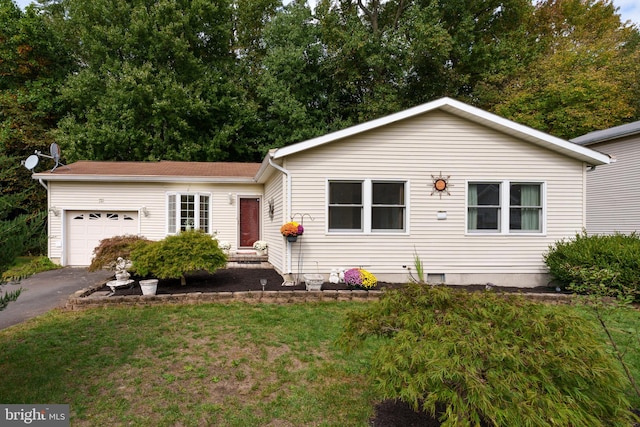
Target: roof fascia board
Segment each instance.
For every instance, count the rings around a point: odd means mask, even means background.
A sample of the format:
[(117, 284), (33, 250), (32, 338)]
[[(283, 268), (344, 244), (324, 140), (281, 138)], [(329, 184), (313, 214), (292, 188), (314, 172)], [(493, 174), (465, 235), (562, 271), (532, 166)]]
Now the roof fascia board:
[(253, 177), (242, 178), (234, 177), (199, 177), (177, 176), (151, 176), (129, 175), (116, 176), (112, 175), (59, 175), (48, 173), (43, 174), (37, 173), (32, 175), (32, 179), (41, 179), (45, 181), (51, 181), (84, 182), (90, 181), (123, 182), (147, 182), (170, 183), (178, 182), (201, 183), (226, 183), (249, 184), (257, 183)]
[(273, 153), (273, 158), (277, 159), (328, 143), (342, 139), (431, 111), (439, 109), (450, 113), (504, 132), (510, 133), (520, 138), (585, 162), (596, 165), (603, 164), (608, 164), (610, 160), (608, 156), (523, 125), (453, 99), (446, 97), (393, 114), (319, 137), (278, 149)]
[(640, 134), (640, 121), (634, 122), (606, 129), (591, 132), (575, 138), (571, 140), (571, 142), (584, 146), (632, 136)]
[(263, 160), (260, 167), (256, 173), (253, 179), (257, 182), (261, 182), (262, 179), (267, 171), (270, 171), (269, 164), (269, 159), (274, 157), (273, 156), (274, 152), (275, 154), (276, 149), (271, 149), (266, 155), (263, 159)]

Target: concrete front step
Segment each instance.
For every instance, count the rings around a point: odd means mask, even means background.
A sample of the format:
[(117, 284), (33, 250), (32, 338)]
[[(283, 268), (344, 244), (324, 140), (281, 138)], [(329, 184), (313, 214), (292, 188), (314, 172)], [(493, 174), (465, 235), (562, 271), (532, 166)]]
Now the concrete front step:
[(256, 251), (247, 250), (245, 251), (241, 251), (233, 252), (228, 255), (228, 259), (227, 268), (274, 268), (268, 261), (268, 255), (257, 255)]

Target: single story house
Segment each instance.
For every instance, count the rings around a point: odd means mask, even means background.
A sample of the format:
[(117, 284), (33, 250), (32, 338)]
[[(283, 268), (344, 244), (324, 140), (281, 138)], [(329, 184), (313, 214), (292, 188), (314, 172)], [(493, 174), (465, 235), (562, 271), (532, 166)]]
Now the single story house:
[(589, 234), (612, 234), (616, 232), (627, 234), (640, 231), (640, 140), (640, 121), (639, 121), (589, 133), (571, 140), (575, 143), (596, 150), (605, 152), (615, 159), (610, 165), (596, 168), (587, 174), (587, 216), (586, 229)]
[[(156, 240), (189, 227), (201, 228), (232, 244), (232, 252), (249, 250), (256, 239), (268, 241), (268, 260), (281, 274), (321, 273), (326, 279), (334, 268), (360, 267), (371, 271), (380, 281), (406, 282), (416, 254), (421, 259), (430, 281), (454, 284), (492, 283), (499, 286), (533, 287), (549, 282), (542, 255), (557, 240), (573, 236), (586, 226), (586, 181), (589, 168), (610, 163), (607, 155), (526, 127), (450, 98), (443, 98), (391, 115), (269, 152), (261, 163), (109, 162), (82, 161), (32, 175), (47, 188), (49, 208), (49, 258), (62, 265), (87, 266), (98, 240), (114, 235), (137, 234)], [(305, 233), (295, 242), (288, 242), (280, 233), (281, 225), (291, 220), (302, 223)]]

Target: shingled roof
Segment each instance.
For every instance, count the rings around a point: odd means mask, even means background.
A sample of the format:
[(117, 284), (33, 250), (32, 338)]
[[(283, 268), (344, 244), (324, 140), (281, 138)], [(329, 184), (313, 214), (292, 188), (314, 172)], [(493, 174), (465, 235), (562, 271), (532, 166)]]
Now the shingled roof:
[(68, 165), (60, 165), (53, 171), (42, 172), (34, 174), (34, 178), (49, 180), (95, 180), (99, 178), (105, 180), (120, 180), (134, 178), (138, 180), (162, 181), (168, 179), (174, 180), (219, 181), (253, 181), (261, 163), (220, 162), (188, 162), (170, 161), (148, 162), (79, 161)]

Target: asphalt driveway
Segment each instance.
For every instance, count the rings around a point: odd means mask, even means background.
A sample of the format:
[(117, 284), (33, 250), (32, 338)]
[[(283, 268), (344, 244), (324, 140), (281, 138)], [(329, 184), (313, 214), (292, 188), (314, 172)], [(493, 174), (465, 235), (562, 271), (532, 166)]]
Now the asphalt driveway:
[(95, 284), (101, 283), (114, 276), (113, 272), (103, 270), (95, 272), (88, 272), (86, 268), (76, 268), (66, 267), (57, 270), (53, 270), (37, 274), (21, 281), (19, 285), (3, 285), (0, 292), (12, 291), (20, 288), (24, 289), (16, 302), (10, 302), (6, 309), (0, 312), (0, 330), (45, 313), (54, 308), (64, 307), (68, 297), (77, 291)]

